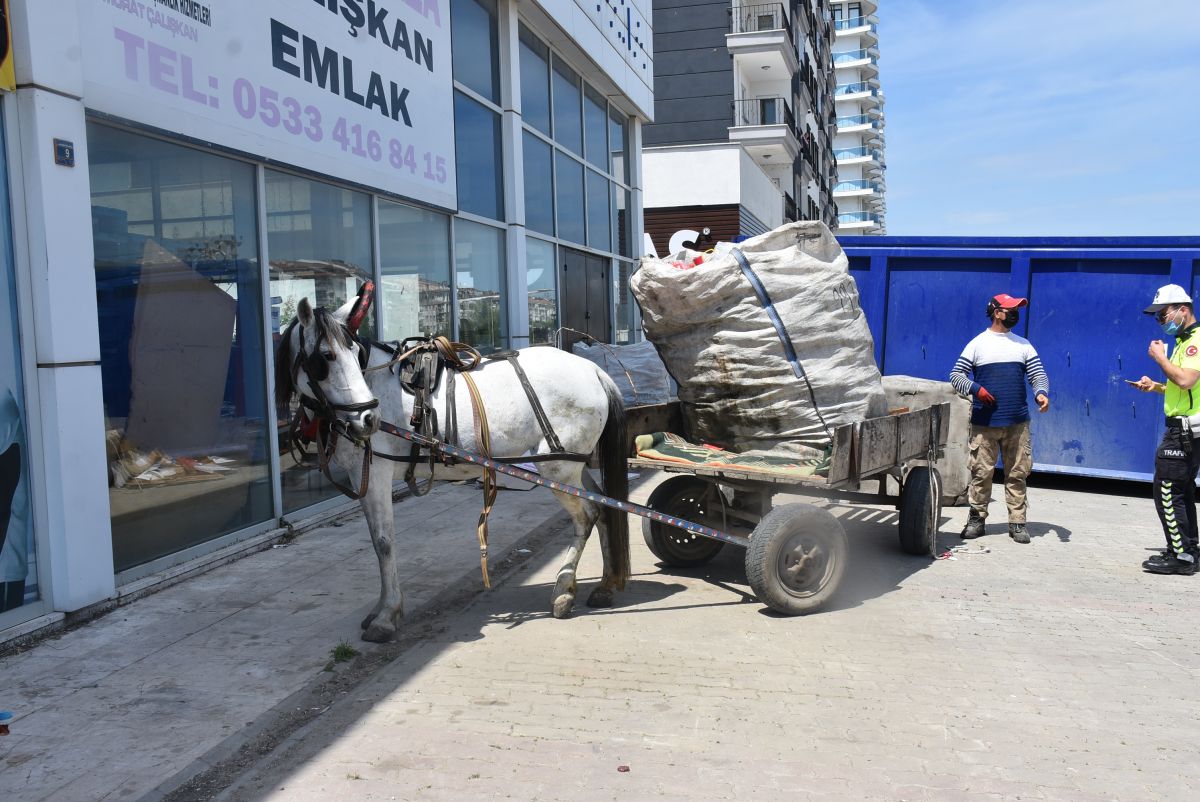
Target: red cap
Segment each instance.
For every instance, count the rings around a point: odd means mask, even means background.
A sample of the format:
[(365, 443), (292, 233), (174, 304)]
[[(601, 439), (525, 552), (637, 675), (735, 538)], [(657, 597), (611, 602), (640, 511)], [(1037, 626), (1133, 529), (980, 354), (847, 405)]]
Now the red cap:
[(1008, 309), (1013, 309), (1028, 306), (1028, 301), (1024, 298), (1015, 298), (1007, 294), (1000, 294), (993, 296), (992, 301), (998, 308)]

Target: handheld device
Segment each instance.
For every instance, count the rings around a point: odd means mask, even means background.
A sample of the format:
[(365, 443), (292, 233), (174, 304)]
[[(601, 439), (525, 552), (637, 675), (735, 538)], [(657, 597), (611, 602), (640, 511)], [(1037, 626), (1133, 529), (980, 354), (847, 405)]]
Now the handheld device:
[(1124, 382), (1129, 385), (1134, 386), (1138, 386), (1139, 382), (1126, 379), (1123, 379)]

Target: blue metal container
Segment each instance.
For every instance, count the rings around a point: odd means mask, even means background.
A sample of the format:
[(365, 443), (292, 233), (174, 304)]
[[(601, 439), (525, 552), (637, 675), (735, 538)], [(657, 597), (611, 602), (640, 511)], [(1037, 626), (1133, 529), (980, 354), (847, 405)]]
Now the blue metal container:
[(1162, 396), (1142, 393), (1121, 381), (1146, 375), (1161, 380), (1161, 372), (1146, 353), (1151, 340), (1163, 338), (1155, 321), (1141, 313), (1157, 287), (1170, 282), (1186, 287), (1200, 304), (1200, 237), (1098, 238), (988, 238), (841, 236), (875, 341), (876, 358), (883, 373), (945, 380), (966, 343), (987, 326), (986, 302), (994, 294), (1005, 293), (1030, 299), (1015, 332), (1029, 339), (1040, 354), (1050, 381), (1052, 407), (1046, 415), (1033, 414), (1034, 470), (1144, 480), (1152, 478), (1154, 450), (1163, 428)]

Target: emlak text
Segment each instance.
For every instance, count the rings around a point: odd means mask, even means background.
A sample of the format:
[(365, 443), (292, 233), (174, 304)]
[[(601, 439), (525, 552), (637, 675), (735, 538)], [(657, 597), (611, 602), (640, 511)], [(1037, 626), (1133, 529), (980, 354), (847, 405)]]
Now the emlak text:
[(397, 121), (402, 119), (404, 124), (411, 128), (412, 122), (406, 105), (409, 89), (387, 80), (372, 70), (366, 82), (365, 93), (361, 82), (356, 86), (352, 60), (330, 48), (321, 46), (317, 41), (272, 18), (270, 22), (271, 32), (272, 65), (277, 69), (325, 89), (365, 108), (378, 110), (380, 114)]

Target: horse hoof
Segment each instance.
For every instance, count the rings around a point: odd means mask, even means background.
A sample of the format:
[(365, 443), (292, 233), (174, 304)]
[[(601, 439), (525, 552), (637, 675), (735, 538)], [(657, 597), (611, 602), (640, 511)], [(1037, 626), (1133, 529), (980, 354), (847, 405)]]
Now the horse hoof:
[(360, 624), (360, 629), (367, 630), (371, 625), (374, 621), (377, 616), (377, 613), (372, 613), (364, 618)]
[(574, 594), (563, 594), (554, 599), (552, 610), (553, 617), (557, 619), (562, 619), (567, 617), (571, 614), (574, 603)]
[(597, 587), (592, 591), (587, 600), (587, 606), (591, 608), (609, 608), (613, 606), (613, 590), (603, 587)]
[(362, 639), (369, 642), (382, 643), (388, 643), (395, 639), (396, 633), (396, 628), (392, 625), (379, 620), (377, 619), (362, 633)]

